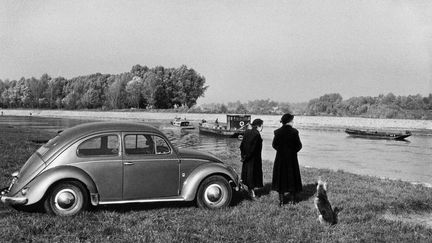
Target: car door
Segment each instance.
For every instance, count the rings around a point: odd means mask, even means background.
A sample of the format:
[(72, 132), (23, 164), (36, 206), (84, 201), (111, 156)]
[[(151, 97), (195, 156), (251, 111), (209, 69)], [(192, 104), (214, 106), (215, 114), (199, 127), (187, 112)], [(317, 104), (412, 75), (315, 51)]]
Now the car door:
[(141, 133), (123, 133), (123, 146), (124, 150), (123, 157), (123, 200), (131, 200), (148, 199), (179, 196), (179, 159), (167, 141), (162, 137), (155, 134)]
[(114, 201), (122, 199), (122, 187), (123, 169), (122, 158), (120, 152), (120, 133), (103, 133), (84, 138), (74, 145), (68, 150), (70, 151), (59, 156), (65, 156), (65, 159), (59, 158), (57, 160), (67, 160), (67, 158), (75, 158), (74, 166), (78, 167), (82, 169), (91, 176), (97, 186), (101, 201)]

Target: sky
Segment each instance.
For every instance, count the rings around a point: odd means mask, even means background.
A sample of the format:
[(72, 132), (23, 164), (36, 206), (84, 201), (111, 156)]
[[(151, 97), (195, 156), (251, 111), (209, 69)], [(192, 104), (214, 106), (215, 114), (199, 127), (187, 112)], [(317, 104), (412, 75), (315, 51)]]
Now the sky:
[(375, 96), (391, 92), (397, 95), (421, 94), (425, 96), (432, 92), (432, 1), (426, 0), (267, 0), (219, 0), (173, 1), (83, 0), (68, 1), (58, 0), (0, 0), (0, 80), (43, 76), (44, 72), (53, 77), (61, 76), (67, 78), (96, 73), (116, 74), (129, 71), (133, 65), (138, 64), (150, 67), (160, 66), (177, 68), (184, 64), (193, 69), (206, 78), (206, 83), (209, 87), (204, 97), (199, 99), (197, 103), (221, 103), (262, 99), (269, 99), (281, 102), (305, 102), (328, 93), (340, 93), (344, 99), (356, 96)]

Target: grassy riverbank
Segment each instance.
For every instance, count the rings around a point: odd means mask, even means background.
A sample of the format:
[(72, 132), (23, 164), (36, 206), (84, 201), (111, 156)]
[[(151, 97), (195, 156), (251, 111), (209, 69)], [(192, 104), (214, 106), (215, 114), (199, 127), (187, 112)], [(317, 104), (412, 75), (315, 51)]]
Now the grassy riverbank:
[[(176, 204), (172, 203), (101, 207), (71, 218), (61, 218), (39, 213), (29, 213), (19, 212), (0, 205), (0, 239), (11, 242), (22, 241), (113, 241), (117, 242), (154, 241), (170, 242), (174, 241), (265, 242), (289, 242), (308, 241), (331, 242), (339, 241), (343, 242), (356, 241), (373, 242), (377, 241), (394, 242), (428, 242), (432, 237), (432, 189), (400, 181), (387, 180), (341, 172), (308, 168), (301, 168), (304, 189), (301, 202), (294, 205), (288, 204), (281, 208), (277, 205), (277, 195), (269, 191), (272, 167), (268, 166), (263, 168), (266, 185), (259, 193), (260, 197), (255, 201), (250, 201), (244, 194), (236, 193), (232, 206), (224, 210), (210, 211), (199, 209), (192, 204)], [(0, 186), (7, 186), (10, 173), (20, 168), (25, 161), (39, 146), (30, 141), (49, 137), (55, 135), (33, 130), (19, 130), (13, 127), (0, 124)], [(329, 198), (333, 205), (344, 208), (339, 216), (339, 223), (332, 227), (321, 225), (317, 222), (317, 214), (313, 204), (313, 198), (315, 194), (315, 182), (319, 175), (329, 183)], [(217, 154), (240, 172), (238, 158), (231, 154)]]

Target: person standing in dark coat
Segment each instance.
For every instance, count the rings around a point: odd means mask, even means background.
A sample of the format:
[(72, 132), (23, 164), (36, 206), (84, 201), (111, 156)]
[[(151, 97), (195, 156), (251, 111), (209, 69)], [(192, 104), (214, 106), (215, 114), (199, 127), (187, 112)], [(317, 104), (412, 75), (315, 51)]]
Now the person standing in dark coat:
[(262, 159), (261, 155), (262, 147), (262, 139), (260, 133), (262, 131), (263, 121), (260, 119), (255, 119), (252, 123), (252, 129), (248, 129), (246, 130), (240, 145), (242, 168), (241, 177), (243, 184), (245, 184), (252, 198), (255, 198), (255, 188), (263, 187)]
[(302, 144), (299, 137), (298, 130), (292, 127), (294, 116), (288, 113), (283, 115), (281, 119), (282, 127), (274, 131), (274, 138), (272, 144), (273, 148), (277, 151), (273, 170), (272, 189), (279, 193), (280, 206), (282, 206), (284, 202), (283, 201), (284, 193), (289, 192), (290, 194), (290, 200), (298, 200), (297, 194), (302, 191), (302, 184), (297, 154), (302, 148)]

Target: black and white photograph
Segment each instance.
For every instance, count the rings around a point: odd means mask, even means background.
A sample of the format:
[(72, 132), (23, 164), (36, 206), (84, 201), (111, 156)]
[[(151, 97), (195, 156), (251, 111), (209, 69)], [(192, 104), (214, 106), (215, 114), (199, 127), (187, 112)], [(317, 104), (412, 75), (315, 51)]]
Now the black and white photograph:
[(223, 0), (219, 1), (203, 0), (75, 0), (0, 0), (0, 242), (430, 242), (432, 238), (432, 1), (426, 0)]

